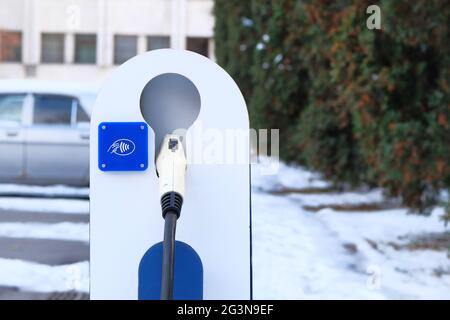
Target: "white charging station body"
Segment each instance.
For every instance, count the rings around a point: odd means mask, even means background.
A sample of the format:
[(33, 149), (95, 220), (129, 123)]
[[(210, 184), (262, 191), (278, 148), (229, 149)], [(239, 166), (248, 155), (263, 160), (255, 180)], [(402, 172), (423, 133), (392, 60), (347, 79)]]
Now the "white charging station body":
[[(190, 80), (195, 86), (200, 96), (200, 113), (187, 132), (194, 138), (186, 140), (185, 150), (188, 160), (196, 158), (192, 153), (196, 152), (201, 155), (205, 148), (193, 148), (206, 145), (207, 150), (220, 150), (222, 144), (222, 160), (231, 155), (239, 155), (241, 161), (214, 161), (202, 159), (201, 163), (188, 163), (184, 201), (177, 227), (176, 239), (190, 245), (200, 256), (203, 266), (203, 299), (251, 299), (251, 230), (249, 144), (248, 136), (235, 143), (225, 143), (221, 137), (227, 137), (231, 131), (249, 132), (249, 120), (245, 101), (237, 85), (225, 71), (209, 59), (191, 52), (167, 49), (153, 51), (134, 57), (119, 67), (105, 83), (99, 94), (94, 107), (91, 122), (90, 177), (90, 299), (138, 299), (138, 272), (140, 260), (149, 248), (163, 239), (164, 222), (161, 213), (158, 178), (155, 167), (155, 158), (159, 150), (155, 150), (155, 132), (148, 126), (148, 164), (143, 171), (102, 171), (99, 162), (99, 124), (107, 122), (145, 122), (141, 109), (141, 95), (146, 85), (157, 76), (165, 74), (179, 74)], [(152, 121), (168, 121), (164, 118)], [(207, 134), (192, 134), (196, 131)]]

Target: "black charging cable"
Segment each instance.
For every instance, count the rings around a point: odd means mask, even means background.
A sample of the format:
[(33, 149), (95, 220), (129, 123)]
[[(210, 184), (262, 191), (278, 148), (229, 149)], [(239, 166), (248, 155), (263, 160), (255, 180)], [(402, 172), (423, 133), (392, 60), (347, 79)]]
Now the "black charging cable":
[(161, 199), (162, 215), (165, 221), (164, 229), (163, 246), (162, 276), (161, 281), (161, 292), (160, 296), (161, 300), (172, 300), (174, 293), (175, 249), (176, 245), (175, 238), (177, 220), (180, 215), (182, 205), (185, 186), (185, 178), (187, 162), (180, 136), (172, 134), (167, 134), (164, 139), (156, 162), (156, 166), (159, 179), (159, 183)]
[(164, 229), (163, 248), (162, 270), (161, 287), (161, 294), (160, 296), (161, 300), (173, 300), (174, 280), (175, 258), (175, 242), (176, 226), (178, 218), (179, 218), (183, 201), (182, 196), (176, 192), (168, 192), (162, 196), (161, 200), (162, 214), (165, 221)]

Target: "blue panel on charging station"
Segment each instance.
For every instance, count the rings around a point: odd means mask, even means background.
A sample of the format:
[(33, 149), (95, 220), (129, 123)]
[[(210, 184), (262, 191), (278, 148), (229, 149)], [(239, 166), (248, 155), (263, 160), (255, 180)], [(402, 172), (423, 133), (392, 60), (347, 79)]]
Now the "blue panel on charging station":
[(100, 170), (105, 171), (145, 171), (148, 167), (148, 125), (143, 122), (104, 122), (99, 124), (98, 131), (98, 165)]
[[(198, 254), (192, 247), (185, 243), (177, 240), (175, 244), (174, 271), (174, 279), (173, 296), (174, 300), (203, 300), (203, 267), (202, 262)], [(138, 272), (138, 300), (159, 300), (161, 291), (162, 266), (163, 252), (163, 243), (159, 242), (147, 250), (140, 262)]]

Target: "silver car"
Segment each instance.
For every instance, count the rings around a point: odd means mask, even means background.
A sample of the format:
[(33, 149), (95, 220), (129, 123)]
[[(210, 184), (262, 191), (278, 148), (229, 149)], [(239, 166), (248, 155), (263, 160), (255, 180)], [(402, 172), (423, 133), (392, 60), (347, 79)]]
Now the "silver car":
[(0, 81), (0, 182), (13, 183), (89, 185), (89, 120), (90, 110), (85, 106), (94, 102), (96, 90), (89, 90), (83, 87), (58, 83), (53, 82), (23, 81)]

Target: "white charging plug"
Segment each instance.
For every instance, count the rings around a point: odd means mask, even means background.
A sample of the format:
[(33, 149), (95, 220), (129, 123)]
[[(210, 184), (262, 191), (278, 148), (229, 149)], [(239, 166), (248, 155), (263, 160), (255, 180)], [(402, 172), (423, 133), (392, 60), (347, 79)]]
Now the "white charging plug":
[(180, 136), (172, 134), (167, 134), (164, 139), (156, 162), (156, 167), (159, 178), (159, 184), (160, 196), (162, 197), (168, 193), (175, 192), (184, 197), (185, 189), (185, 176), (187, 165), (186, 157)]

